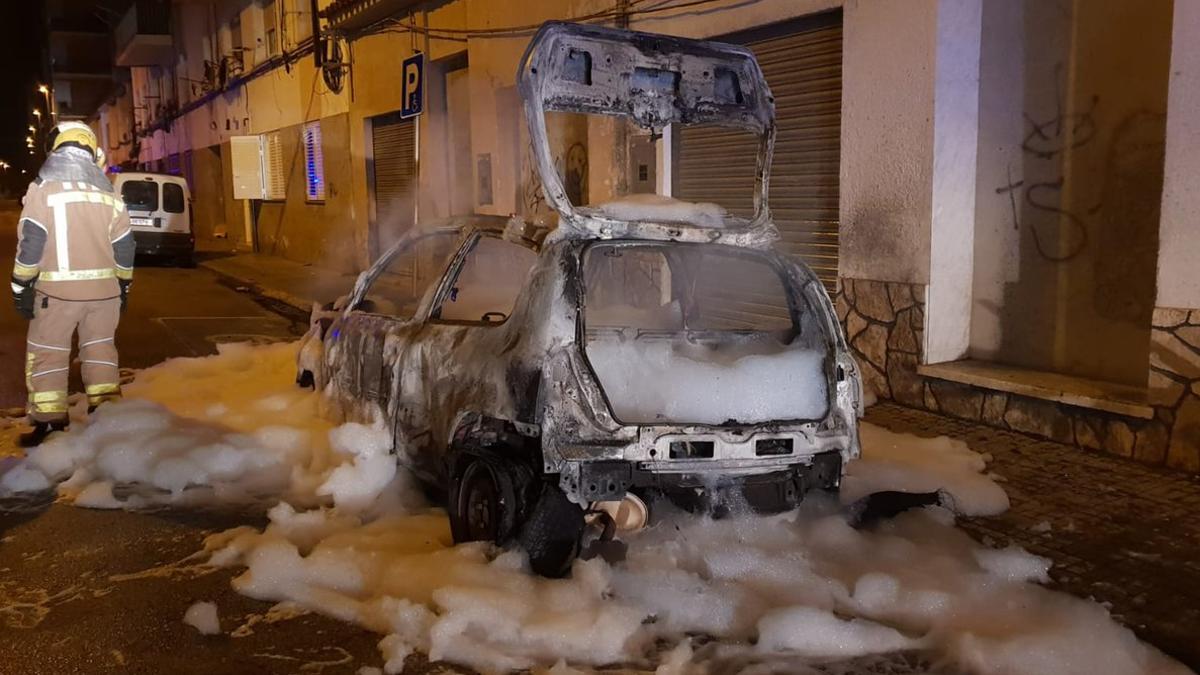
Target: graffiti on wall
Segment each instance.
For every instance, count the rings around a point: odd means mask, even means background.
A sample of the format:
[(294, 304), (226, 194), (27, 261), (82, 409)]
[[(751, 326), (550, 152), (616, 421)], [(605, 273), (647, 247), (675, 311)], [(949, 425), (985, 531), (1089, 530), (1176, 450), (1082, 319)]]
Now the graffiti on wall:
[[(575, 205), (583, 205), (588, 203), (588, 153), (586, 143), (574, 142), (564, 153), (553, 156), (554, 167), (562, 182), (564, 191), (569, 201)], [(550, 210), (545, 198), (544, 187), (533, 158), (533, 152), (530, 147), (527, 159), (524, 163), (526, 174), (522, 183), (522, 207), (525, 215), (536, 220), (541, 216), (548, 214)]]
[[(1085, 215), (1063, 207), (1062, 198), (1065, 179), (1062, 165), (1066, 153), (1085, 146), (1094, 141), (1097, 135), (1097, 127), (1094, 114), (1100, 98), (1094, 96), (1085, 110), (1065, 112), (1061, 95), (1055, 95), (1056, 112), (1048, 118), (1036, 118), (1025, 112), (1026, 133), (1020, 146), (1025, 160), (1023, 172), (1054, 177), (1029, 182), (1015, 178), (1012, 164), (1006, 167), (1007, 183), (995, 189), (996, 194), (1008, 196), (1013, 229), (1021, 230), (1022, 206), (1030, 208), (1026, 221), (1038, 255), (1047, 261), (1058, 263), (1070, 261), (1085, 250), (1089, 241), (1089, 230)], [(1056, 80), (1060, 75), (1061, 68), (1056, 68)]]

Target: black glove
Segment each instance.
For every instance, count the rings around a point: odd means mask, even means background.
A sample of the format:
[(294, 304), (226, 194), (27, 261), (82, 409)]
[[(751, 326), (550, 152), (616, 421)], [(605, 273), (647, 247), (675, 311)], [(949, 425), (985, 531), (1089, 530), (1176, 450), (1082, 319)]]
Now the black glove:
[(123, 313), (126, 309), (129, 290), (132, 283), (132, 279), (124, 279), (118, 278), (118, 282), (120, 287), (120, 311)]
[(35, 295), (34, 287), (37, 279), (37, 276), (27, 279), (23, 279), (13, 276), (12, 278), (11, 287), (13, 295), (14, 306), (19, 314), (28, 320), (34, 319)]

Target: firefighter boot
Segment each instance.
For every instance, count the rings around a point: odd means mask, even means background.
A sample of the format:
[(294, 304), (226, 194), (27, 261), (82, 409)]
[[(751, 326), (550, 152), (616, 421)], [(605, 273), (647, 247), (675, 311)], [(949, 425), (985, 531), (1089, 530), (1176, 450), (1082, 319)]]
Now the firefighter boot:
[(69, 423), (65, 420), (56, 420), (54, 421), (35, 421), (33, 428), (30, 432), (21, 434), (19, 438), (19, 446), (23, 448), (30, 448), (38, 446), (43, 442), (53, 433), (66, 430)]

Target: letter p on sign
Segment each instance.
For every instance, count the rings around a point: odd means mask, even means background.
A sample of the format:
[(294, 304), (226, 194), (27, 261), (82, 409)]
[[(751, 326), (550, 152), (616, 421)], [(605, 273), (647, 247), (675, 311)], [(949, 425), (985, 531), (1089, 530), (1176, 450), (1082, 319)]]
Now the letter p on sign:
[(422, 114), (423, 104), (423, 54), (417, 53), (404, 60), (402, 71), (403, 100), (401, 114), (402, 119), (412, 117)]

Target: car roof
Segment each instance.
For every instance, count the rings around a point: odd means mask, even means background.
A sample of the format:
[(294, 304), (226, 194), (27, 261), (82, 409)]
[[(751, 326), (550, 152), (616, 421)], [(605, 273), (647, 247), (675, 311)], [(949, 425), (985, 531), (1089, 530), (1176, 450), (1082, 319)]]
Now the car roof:
[(185, 178), (177, 175), (149, 172), (121, 172), (115, 176), (114, 182), (134, 180), (156, 180), (160, 182), (167, 182), (179, 184), (187, 188), (187, 183)]

